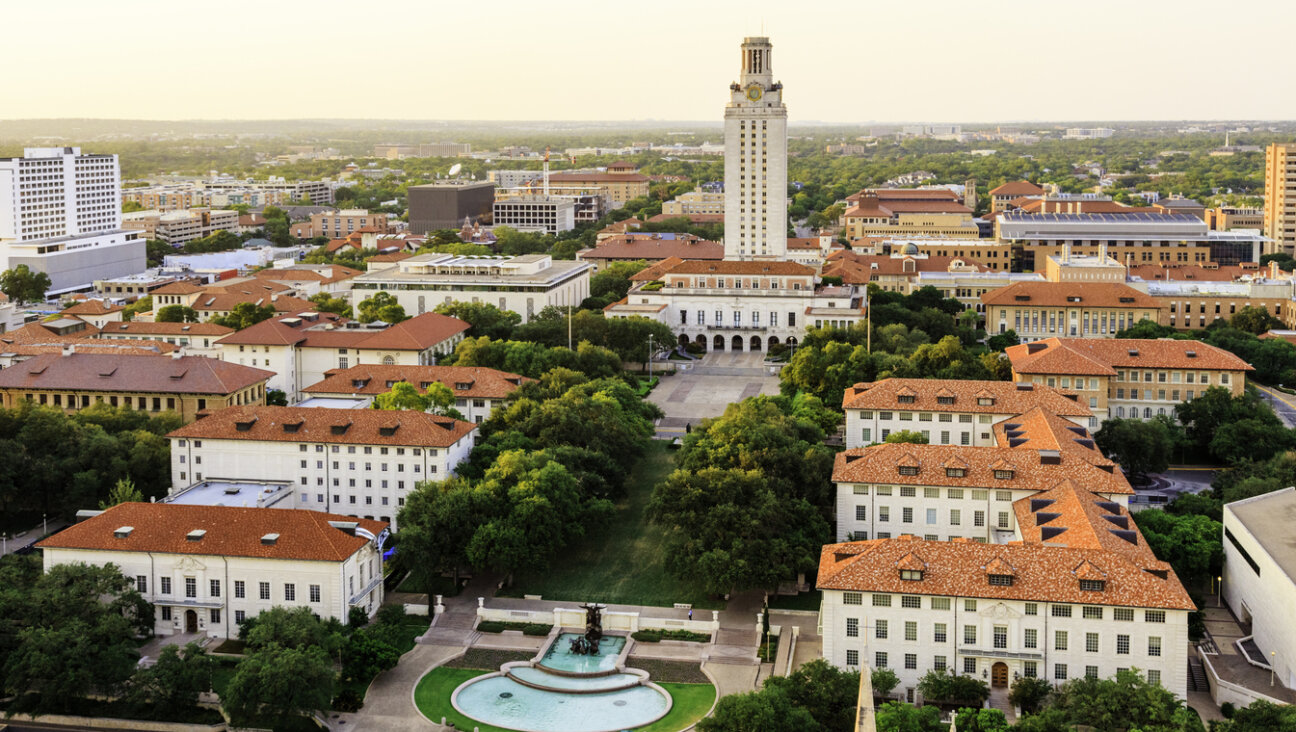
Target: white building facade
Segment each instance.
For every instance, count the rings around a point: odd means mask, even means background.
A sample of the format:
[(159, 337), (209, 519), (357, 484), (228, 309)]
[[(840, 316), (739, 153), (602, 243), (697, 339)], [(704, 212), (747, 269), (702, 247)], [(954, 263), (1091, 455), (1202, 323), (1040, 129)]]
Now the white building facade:
[(223, 410), (170, 433), (173, 495), (203, 481), (289, 481), (297, 487), (296, 501), (290, 507), (379, 520), (394, 525), (396, 515), (417, 482), (448, 479), (472, 449), (476, 433), (475, 424), (422, 412), (298, 407), (240, 407)]
[(51, 294), (91, 288), (94, 280), (135, 274), (146, 269), (145, 243), (136, 232), (122, 229), (120, 173), (117, 155), (82, 154), (80, 147), (57, 148), (25, 148), (23, 158), (0, 158), (0, 261), (6, 270), (24, 264), (34, 271), (47, 273), (51, 279)]
[(782, 84), (774, 81), (772, 69), (772, 45), (766, 37), (747, 37), (742, 44), (742, 65), (739, 81), (730, 85), (731, 98), (725, 109), (725, 231), (726, 259), (750, 260), (754, 259), (781, 260), (786, 256), (787, 217), (787, 110), (782, 100)]
[[(187, 506), (159, 503), (125, 503), (112, 507), (41, 542), (45, 571), (58, 564), (117, 565), (155, 610), (153, 633), (163, 636), (197, 632), (212, 638), (237, 638), (240, 623), (274, 607), (309, 607), (317, 616), (346, 622), (351, 608), (362, 607), (371, 617), (383, 603), (382, 548), (387, 526), (375, 521), (355, 521), (344, 516), (311, 512), (213, 506)], [(338, 532), (326, 542), (321, 540), (322, 533)]]
[(1262, 657), (1251, 660), (1271, 665), (1278, 680), (1289, 689), (1296, 687), (1296, 634), (1292, 626), (1292, 608), (1296, 606), (1296, 556), (1291, 541), (1290, 517), (1296, 512), (1296, 488), (1289, 488), (1226, 504), (1223, 512), (1224, 560), (1221, 591), (1223, 599), (1238, 620), (1250, 626), (1252, 638)]

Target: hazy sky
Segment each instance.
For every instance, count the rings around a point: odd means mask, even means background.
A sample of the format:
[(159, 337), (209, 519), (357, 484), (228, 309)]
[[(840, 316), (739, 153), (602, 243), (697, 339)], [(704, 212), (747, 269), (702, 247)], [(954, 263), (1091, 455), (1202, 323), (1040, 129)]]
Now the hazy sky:
[(961, 0), (809, 1), (619, 0), (227, 0), (213, 4), (131, 0), (1, 0), (5, 32), (0, 80), (0, 118), (79, 117), (155, 119), (377, 118), (416, 119), (718, 120), (738, 68), (740, 38), (765, 31), (774, 42), (774, 75), (783, 81), (792, 122), (941, 121), (1296, 118), (1296, 92), (1290, 32), (1296, 25), (1296, 4), (1287, 0), (1180, 1), (1172, 4), (1135, 0), (1005, 2)]

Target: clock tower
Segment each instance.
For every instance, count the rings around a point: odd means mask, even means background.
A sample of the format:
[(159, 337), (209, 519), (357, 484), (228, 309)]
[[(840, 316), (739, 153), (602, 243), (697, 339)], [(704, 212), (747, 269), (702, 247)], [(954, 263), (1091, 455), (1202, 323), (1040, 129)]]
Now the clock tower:
[(784, 260), (786, 256), (787, 230), (787, 112), (782, 100), (782, 85), (772, 79), (772, 45), (767, 37), (746, 37), (741, 45), (741, 72), (739, 81), (730, 85), (731, 98), (725, 109), (725, 260)]

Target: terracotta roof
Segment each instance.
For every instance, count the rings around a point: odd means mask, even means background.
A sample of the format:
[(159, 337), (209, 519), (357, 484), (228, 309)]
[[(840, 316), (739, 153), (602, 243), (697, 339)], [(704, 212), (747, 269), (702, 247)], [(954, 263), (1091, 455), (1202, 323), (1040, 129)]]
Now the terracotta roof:
[[(1095, 449), (1087, 449), (1089, 454), (1063, 449), (1055, 464), (1046, 461), (1054, 459), (1049, 455), (1041, 456), (1039, 450), (1022, 447), (984, 447), (953, 445), (924, 445), (884, 443), (864, 448), (852, 448), (836, 455), (832, 479), (834, 483), (854, 483), (946, 487), (995, 490), (1028, 490), (1037, 492), (1051, 489), (1065, 480), (1074, 479), (1093, 492), (1109, 495), (1129, 495), (1134, 491), (1122, 473)], [(907, 461), (916, 461), (909, 466), (918, 468), (917, 475), (901, 475), (899, 469)], [(995, 478), (995, 470), (1013, 472), (1012, 478)], [(964, 476), (950, 475), (949, 469), (964, 469)]]
[(60, 315), (83, 316), (93, 316), (104, 315), (117, 312), (124, 310), (124, 306), (118, 305), (106, 305), (102, 300), (94, 299), (88, 299), (71, 306), (61, 311)]
[(168, 434), (169, 438), (183, 438), (318, 443), (361, 444), (444, 448), (451, 446), (472, 432), (477, 426), (464, 421), (417, 411), (391, 411), (372, 409), (337, 409), (318, 407), (245, 406), (230, 407), (214, 412)]
[[(222, 338), (221, 345), (294, 345), (308, 347), (402, 350), (422, 351), (433, 347), (467, 330), (470, 326), (462, 320), (432, 312), (425, 313), (382, 329), (359, 327), (347, 327), (352, 321), (332, 313), (316, 313), (309, 316), (314, 320), (305, 320), (298, 316), (271, 318)], [(314, 305), (308, 302), (308, 309), (299, 312), (305, 316)]]
[(922, 200), (959, 201), (959, 196), (950, 189), (907, 189), (901, 188), (895, 189), (883, 188), (881, 189), (864, 189), (845, 198), (850, 203), (856, 203), (863, 198), (873, 196), (880, 200), (886, 201), (907, 200)]
[(722, 274), (759, 275), (814, 275), (814, 270), (807, 266), (792, 262), (780, 261), (693, 261), (685, 260), (662, 274)]
[(170, 283), (152, 291), (152, 295), (183, 294), (190, 294), (202, 291), (204, 288), (198, 286), (191, 282), (187, 281), (179, 281)]
[(791, 250), (797, 249), (808, 250), (820, 250), (820, 241), (819, 237), (789, 237), (787, 240), (787, 248)]
[[(824, 545), (817, 580), (818, 589), (1079, 604), (1191, 610), (1197, 609), (1168, 564), (1150, 564), (1119, 553), (1093, 549), (1049, 546), (1030, 543), (997, 545), (965, 541), (925, 541), (917, 537), (905, 536), (891, 539)], [(1018, 570), (1011, 585), (990, 585), (983, 569), (998, 558)], [(1078, 572), (1088, 574), (1090, 567), (1101, 567), (1106, 578), (1103, 591), (1081, 591)], [(898, 564), (910, 555), (925, 565), (921, 581), (900, 580)]]
[(273, 296), (269, 295), (252, 296), (235, 292), (216, 292), (218, 293), (200, 295), (192, 306), (199, 313), (216, 312), (230, 312), (240, 303), (250, 303), (259, 307), (267, 305), (272, 305), (277, 312), (300, 312), (313, 309), (315, 304), (300, 298), (288, 295)]
[(490, 368), (416, 365), (358, 365), (345, 369), (337, 369), (326, 372), (324, 380), (305, 388), (303, 392), (314, 394), (379, 394), (388, 392), (394, 383), (404, 381), (414, 385), (422, 394), (431, 382), (439, 382), (451, 388), (458, 398), (506, 398), (523, 383), (534, 381), (530, 378)]
[(40, 323), (29, 323), (15, 330), (0, 334), (0, 343), (7, 344), (30, 343), (45, 343), (69, 340), (79, 340), (97, 335), (101, 331), (92, 324), (80, 320), (76, 321), (83, 324), (85, 328), (66, 335), (60, 335)]
[[(823, 272), (823, 276), (840, 276), (846, 284), (866, 284), (876, 275), (916, 277), (919, 272), (948, 272), (956, 261), (974, 272), (988, 272), (992, 270), (979, 262), (966, 257), (937, 256), (915, 257), (911, 256), (865, 255), (843, 250), (833, 255)], [(905, 271), (906, 264), (911, 262), (913, 269)]]
[(176, 336), (212, 336), (217, 337), (234, 333), (234, 329), (213, 323), (148, 322), (135, 320), (127, 322), (115, 322), (109, 323), (100, 331), (101, 335), (126, 334)]
[(844, 217), (849, 218), (867, 217), (874, 218), (890, 217), (908, 213), (941, 213), (972, 214), (971, 209), (954, 201), (934, 200), (874, 200), (865, 198), (859, 204), (845, 212)]
[(1050, 338), (1005, 349), (1017, 373), (1062, 374), (1089, 374), (1112, 375), (1117, 368), (1139, 368), (1252, 371), (1253, 367), (1230, 352), (1199, 341), (1167, 339), (1070, 339)]
[(375, 255), (366, 259), (365, 262), (398, 262), (408, 258), (414, 256), (414, 252), (399, 251)]
[[(1141, 278), (1146, 281), (1185, 281), (1230, 282), (1235, 281), (1244, 276), (1249, 276), (1255, 278), (1268, 277), (1270, 272), (1268, 267), (1262, 267), (1255, 263), (1246, 262), (1239, 265), (1223, 265), (1211, 264), (1203, 265), (1181, 264), (1147, 264), (1128, 267), (1128, 276)], [(1291, 273), (1280, 269), (1279, 274), (1283, 277), (1290, 277)]]
[(661, 260), (671, 257), (694, 260), (719, 260), (724, 258), (724, 243), (700, 239), (694, 237), (667, 239), (654, 239), (641, 235), (629, 234), (610, 237), (599, 243), (591, 250), (584, 251), (579, 258), (584, 260), (597, 259), (612, 260)]
[(275, 268), (260, 270), (252, 274), (255, 278), (273, 280), (284, 282), (318, 282), (322, 284), (331, 284), (363, 273), (362, 271), (338, 265), (329, 265), (325, 271), (318, 271), (314, 269), (286, 268)]
[(325, 246), (326, 252), (332, 253), (340, 250), (345, 247), (350, 246), (357, 249), (362, 249), (362, 242), (358, 239), (334, 239), (329, 241)]
[[(368, 540), (330, 525), (330, 521), (354, 523), (376, 535), (388, 526), (383, 522), (299, 509), (268, 509), (221, 506), (203, 506), (161, 503), (123, 503), (69, 527), (40, 542), (38, 547), (129, 552), (251, 557), (273, 559), (342, 562), (366, 545)], [(205, 532), (200, 540), (192, 541), (187, 536), (198, 529)], [(119, 539), (115, 534), (121, 527), (132, 527), (128, 535)], [(263, 538), (273, 534), (278, 536), (273, 543), (266, 543)]]
[(1067, 200), (1051, 200), (1034, 198), (1017, 205), (1022, 212), (1031, 213), (1073, 213), (1096, 214), (1128, 214), (1153, 213), (1150, 207), (1132, 207), (1114, 201), (1081, 199)]
[(1068, 479), (1051, 489), (1015, 501), (1013, 507), (1022, 540), (1028, 543), (1046, 543), (1076, 548), (1097, 549), (1126, 555), (1148, 565), (1160, 564), (1155, 555), (1139, 532), (1127, 508), (1084, 489)]
[(142, 392), (226, 395), (265, 381), (274, 376), (273, 372), (200, 356), (136, 356), (94, 353), (75, 353), (65, 356), (57, 354), (42, 355), (0, 372), (0, 388), (109, 392)]
[(1020, 282), (987, 292), (980, 297), (984, 305), (1009, 306), (1103, 308), (1159, 308), (1159, 303), (1149, 295), (1124, 284), (1084, 282)]
[[(1079, 403), (1068, 392), (1036, 384), (1018, 384), (1002, 381), (891, 378), (875, 382), (861, 382), (847, 389), (844, 394), (842, 406), (844, 410), (854, 409), (1001, 414), (1020, 414), (1036, 407), (1042, 407), (1062, 416), (1088, 417), (1092, 414), (1089, 408)], [(900, 394), (914, 397), (911, 403), (899, 403)], [(992, 403), (983, 405), (978, 402), (982, 398), (990, 399)], [(953, 399), (952, 403), (941, 403), (945, 399)]]
[(630, 277), (630, 281), (650, 281), (659, 280), (665, 273), (670, 271), (676, 266), (682, 263), (684, 260), (678, 257), (668, 257)]
[(105, 353), (136, 356), (167, 354), (179, 350), (179, 346), (154, 340), (78, 338), (54, 341), (46, 343), (29, 342), (4, 346), (3, 353), (19, 356), (34, 356), (44, 354), (60, 354), (69, 347), (80, 353)]
[(1041, 195), (1044, 193), (1044, 189), (1028, 181), (1009, 181), (989, 191), (989, 196), (1022, 196)]

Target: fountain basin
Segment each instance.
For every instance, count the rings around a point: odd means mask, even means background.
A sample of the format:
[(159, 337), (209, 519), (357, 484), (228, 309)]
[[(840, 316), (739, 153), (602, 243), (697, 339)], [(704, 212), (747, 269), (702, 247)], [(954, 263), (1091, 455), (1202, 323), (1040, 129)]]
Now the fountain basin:
[(537, 664), (562, 675), (590, 676), (605, 675), (615, 672), (621, 652), (626, 643), (626, 637), (622, 636), (608, 635), (601, 638), (598, 655), (584, 655), (572, 653), (570, 649), (572, 640), (582, 637), (581, 633), (561, 633), (555, 638)]
[[(560, 692), (530, 688), (500, 673), (471, 679), (457, 688), (452, 696), (452, 704), (461, 713), (483, 723), (523, 732), (614, 732), (646, 726), (666, 715), (672, 704), (669, 694), (654, 684), (637, 685), (614, 691), (580, 693), (576, 691)], [(603, 683), (603, 678), (554, 677), (573, 684)]]
[(575, 677), (552, 674), (542, 669), (526, 665), (518, 665), (510, 668), (506, 667), (506, 676), (526, 686), (542, 690), (578, 693), (598, 693), (621, 690), (639, 685), (647, 679), (647, 674), (639, 675), (632, 673), (613, 673), (605, 676), (589, 677)]

